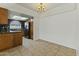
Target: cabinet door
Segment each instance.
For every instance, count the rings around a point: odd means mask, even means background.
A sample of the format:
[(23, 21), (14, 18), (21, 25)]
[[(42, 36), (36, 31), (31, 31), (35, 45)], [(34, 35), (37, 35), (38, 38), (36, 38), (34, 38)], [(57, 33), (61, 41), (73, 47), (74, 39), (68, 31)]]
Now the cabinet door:
[(20, 33), (15, 33), (14, 36), (14, 46), (22, 45), (22, 34)]
[(0, 37), (0, 50), (8, 49), (9, 48), (13, 47), (13, 36), (10, 34), (1, 34)]
[(8, 10), (4, 8), (1, 8), (0, 6), (0, 24), (8, 24)]

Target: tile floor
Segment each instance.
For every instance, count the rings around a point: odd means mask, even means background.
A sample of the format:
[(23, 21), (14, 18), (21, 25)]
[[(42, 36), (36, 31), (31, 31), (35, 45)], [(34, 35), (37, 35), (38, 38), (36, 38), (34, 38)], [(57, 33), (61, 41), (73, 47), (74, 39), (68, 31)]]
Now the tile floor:
[(76, 55), (76, 51), (73, 49), (59, 45), (45, 41), (41, 40), (40, 39), (35, 41), (36, 40), (27, 40), (26, 38), (27, 44), (24, 46), (20, 46), (6, 50), (7, 51), (0, 52), (0, 56), (75, 56)]

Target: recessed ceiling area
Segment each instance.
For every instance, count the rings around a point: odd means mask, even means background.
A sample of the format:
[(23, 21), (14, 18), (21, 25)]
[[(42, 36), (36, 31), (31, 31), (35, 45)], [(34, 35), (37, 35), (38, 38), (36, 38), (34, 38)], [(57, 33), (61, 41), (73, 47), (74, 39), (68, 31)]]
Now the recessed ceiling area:
[(42, 16), (47, 16), (59, 14), (66, 12), (69, 12), (73, 10), (76, 10), (76, 4), (74, 3), (44, 3), (45, 7), (45, 11), (40, 13), (40, 12), (37, 11), (37, 8), (40, 3), (16, 3), (19, 5), (30, 10), (34, 11), (38, 13), (38, 18), (40, 14), (40, 18)]
[[(43, 3), (45, 6), (45, 11), (40, 13), (37, 9), (37, 8), (40, 3), (15, 3), (18, 5), (25, 8), (33, 11), (34, 13), (34, 10), (37, 14), (37, 17), (48, 17), (46, 16), (56, 15), (64, 13), (69, 12), (76, 10), (76, 4), (74, 3)], [(40, 15), (41, 16), (39, 16), (39, 15)]]
[[(36, 8), (38, 7), (39, 3), (16, 3), (21, 6), (29, 9), (37, 12), (37, 9)], [(61, 6), (59, 5), (63, 5), (60, 3), (44, 3), (45, 7), (45, 11), (48, 11), (55, 8)]]

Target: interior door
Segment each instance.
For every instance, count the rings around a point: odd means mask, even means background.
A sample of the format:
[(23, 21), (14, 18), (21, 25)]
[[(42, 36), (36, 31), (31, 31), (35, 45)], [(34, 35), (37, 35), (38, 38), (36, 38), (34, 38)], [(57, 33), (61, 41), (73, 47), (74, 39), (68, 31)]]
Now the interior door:
[(33, 39), (33, 21), (30, 21), (29, 24), (29, 39)]

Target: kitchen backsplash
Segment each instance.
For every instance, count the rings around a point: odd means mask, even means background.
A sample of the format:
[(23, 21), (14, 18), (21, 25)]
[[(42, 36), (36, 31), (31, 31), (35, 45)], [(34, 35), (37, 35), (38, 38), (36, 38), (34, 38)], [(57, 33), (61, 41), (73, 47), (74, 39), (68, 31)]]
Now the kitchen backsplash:
[(0, 28), (0, 32), (7, 32), (8, 30), (8, 25), (2, 25), (1, 23)]

